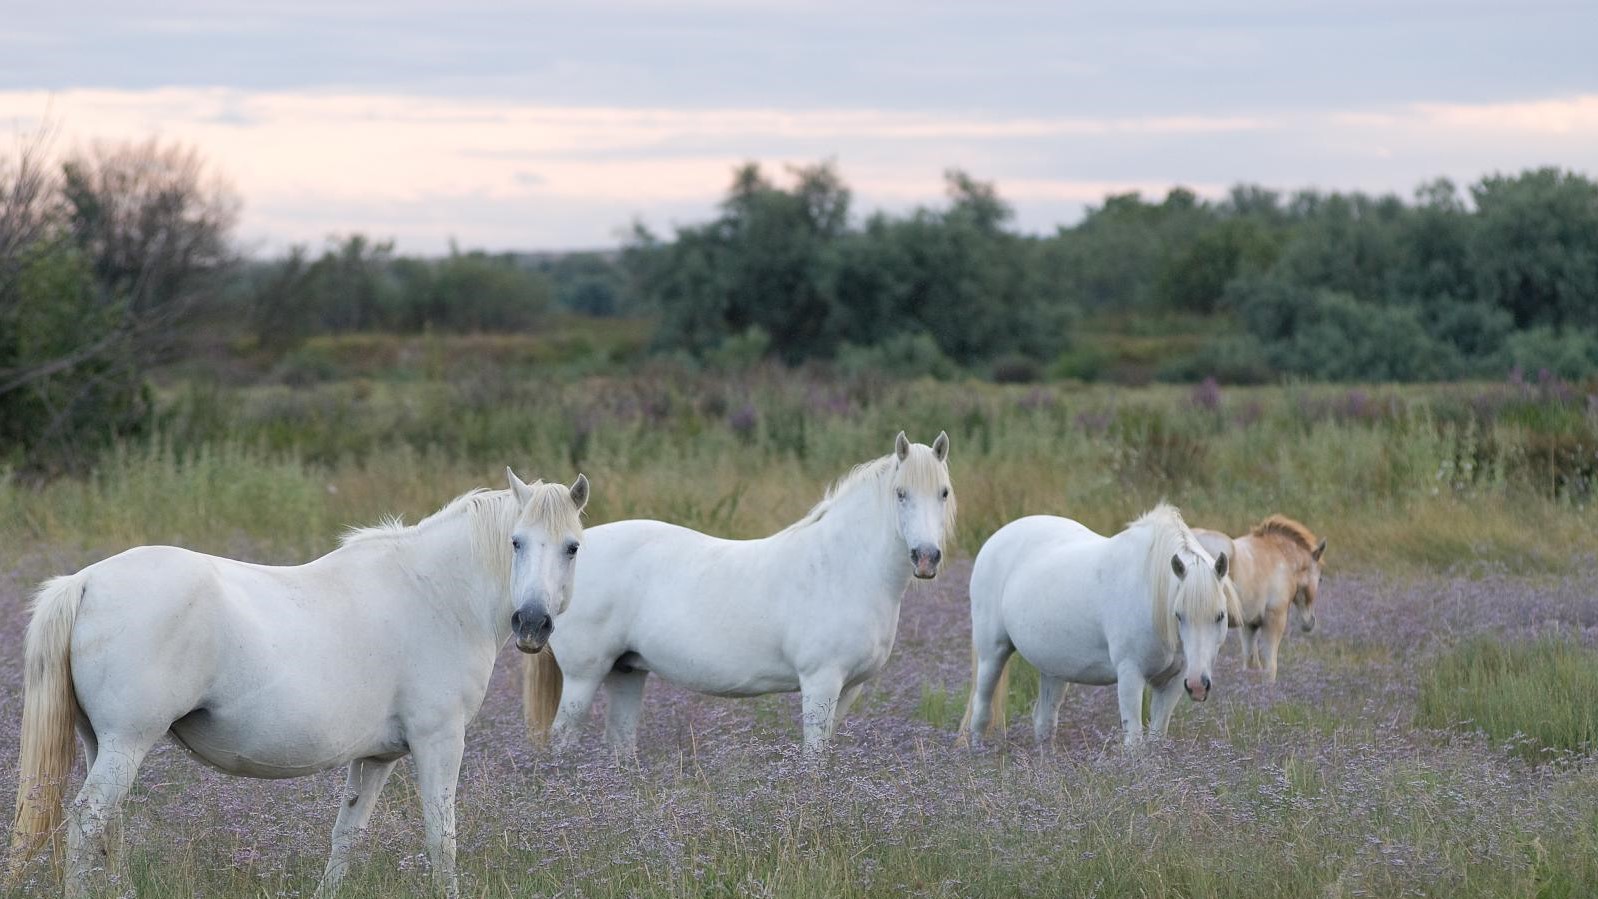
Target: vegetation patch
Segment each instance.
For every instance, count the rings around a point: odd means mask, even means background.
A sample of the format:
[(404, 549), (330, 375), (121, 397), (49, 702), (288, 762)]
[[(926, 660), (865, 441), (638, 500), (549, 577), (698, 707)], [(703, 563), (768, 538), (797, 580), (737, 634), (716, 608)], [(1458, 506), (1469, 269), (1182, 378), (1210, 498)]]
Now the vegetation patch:
[(1536, 762), (1563, 754), (1590, 752), (1598, 743), (1598, 706), (1592, 699), (1598, 695), (1598, 652), (1561, 637), (1548, 637), (1532, 642), (1507, 642), (1492, 636), (1478, 636), (1441, 654), (1423, 677), (1417, 722), (1428, 728), (1471, 728), (1509, 746), (1514, 753)]

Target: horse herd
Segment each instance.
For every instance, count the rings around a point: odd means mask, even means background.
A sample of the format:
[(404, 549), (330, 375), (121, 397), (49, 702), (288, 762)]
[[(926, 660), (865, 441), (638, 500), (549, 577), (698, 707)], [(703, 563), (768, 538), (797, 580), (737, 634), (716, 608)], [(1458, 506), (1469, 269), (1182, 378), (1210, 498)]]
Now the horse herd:
[[(847, 474), (798, 522), (764, 539), (729, 541), (659, 521), (620, 521), (584, 529), (580, 517), (591, 488), (581, 474), (572, 485), (524, 482), (507, 469), (509, 490), (469, 492), (412, 527), (394, 520), (348, 533), (337, 550), (301, 566), (267, 567), (164, 546), (141, 546), (41, 585), (26, 635), (24, 711), (11, 875), (17, 876), (65, 830), (64, 879), (67, 896), (86, 896), (109, 864), (121, 805), (147, 752), (167, 734), (202, 761), (232, 775), (282, 779), (347, 765), (347, 800), (340, 805), (319, 896), (338, 889), (353, 845), (399, 758), (412, 755), (432, 868), (438, 887), (456, 896), (454, 798), (467, 726), (482, 704), (497, 654), (511, 637), (527, 656), (524, 694), (529, 730), (563, 748), (571, 742), (601, 686), (607, 693), (606, 738), (613, 748), (633, 754), (646, 679), (652, 673), (688, 689), (727, 697), (799, 691), (806, 750), (822, 749), (867, 682), (889, 661), (908, 578), (937, 577), (956, 513), (946, 433), (924, 446), (899, 433), (892, 452)], [(1152, 687), (1149, 730), (1162, 734), (1182, 693), (1202, 702), (1211, 690), (1211, 667), (1231, 625), (1241, 627), (1246, 660), (1275, 678), (1276, 652), (1293, 603), (1310, 629), (1324, 545), (1298, 523), (1275, 515), (1239, 539), (1187, 527), (1178, 509), (1162, 504), (1108, 538), (1064, 517), (1032, 516), (1005, 525), (981, 547), (970, 576), (973, 688), (961, 734), (979, 743), (992, 724), (1008, 658), (1018, 652), (1041, 672), (1033, 725), (1041, 743), (1052, 735), (1064, 683), (1116, 684), (1127, 745), (1143, 740), (1142, 693)], [(67, 810), (64, 792), (79, 740), (88, 762), (84, 784)]]

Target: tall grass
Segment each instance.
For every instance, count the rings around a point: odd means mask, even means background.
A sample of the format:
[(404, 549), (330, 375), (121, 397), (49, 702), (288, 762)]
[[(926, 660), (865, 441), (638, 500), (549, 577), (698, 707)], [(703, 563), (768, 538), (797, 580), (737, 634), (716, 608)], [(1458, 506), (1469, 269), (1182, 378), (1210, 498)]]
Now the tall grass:
[(1589, 753), (1598, 748), (1598, 653), (1563, 637), (1547, 637), (1534, 642), (1506, 642), (1492, 637), (1476, 637), (1441, 654), (1422, 681), (1417, 722), (1431, 728), (1461, 727), (1482, 731), (1496, 741), (1509, 743), (1514, 751), (1533, 762), (1568, 753)]
[(90, 478), (35, 486), (0, 478), (0, 537), (114, 545), (161, 540), (225, 546), (238, 534), (265, 539), (286, 555), (326, 546), (338, 527), (397, 512), (422, 516), (469, 486), (499, 486), (508, 463), (526, 476), (567, 479), (584, 470), (596, 485), (591, 521), (651, 516), (730, 536), (759, 536), (797, 519), (848, 467), (887, 452), (898, 429), (928, 443), (940, 429), (953, 437), (951, 465), (962, 511), (956, 551), (973, 552), (996, 528), (1020, 515), (1055, 512), (1111, 532), (1162, 498), (1181, 505), (1191, 522), (1238, 533), (1271, 511), (1297, 516), (1330, 537), (1329, 566), (1435, 569), (1486, 562), (1524, 571), (1563, 567), (1598, 543), (1588, 459), (1574, 449), (1598, 444), (1598, 405), (1577, 392), (1543, 396), (1505, 385), (1392, 389), (1379, 395), (1316, 387), (1228, 389), (1198, 397), (1178, 388), (1088, 389), (846, 379), (771, 371), (736, 378), (695, 373), (664, 366), (637, 376), (542, 383), (521, 376), (409, 382), (349, 381), (304, 388), (190, 386), (165, 395), (156, 436), (106, 456)]

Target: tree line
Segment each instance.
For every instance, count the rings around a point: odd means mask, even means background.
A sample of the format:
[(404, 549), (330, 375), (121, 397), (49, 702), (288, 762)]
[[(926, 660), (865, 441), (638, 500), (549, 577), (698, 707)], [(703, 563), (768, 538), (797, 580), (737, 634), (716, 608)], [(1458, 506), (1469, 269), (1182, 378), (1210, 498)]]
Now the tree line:
[(771, 354), (789, 363), (820, 357), (857, 358), (866, 346), (880, 364), (950, 362), (980, 371), (1047, 371), (1092, 377), (1074, 326), (1089, 320), (1147, 319), (1150, 328), (1197, 330), (1203, 342), (1164, 361), (1159, 373), (1166, 378), (1261, 382), (1285, 375), (1331, 380), (1418, 380), (1502, 374), (1514, 365), (1580, 377), (1598, 370), (1598, 182), (1554, 167), (1485, 177), (1464, 191), (1443, 178), (1422, 185), (1412, 198), (1308, 190), (1290, 194), (1243, 185), (1216, 201), (1177, 187), (1157, 201), (1132, 193), (1109, 197), (1077, 223), (1040, 238), (1010, 231), (1011, 211), (993, 188), (957, 171), (948, 174), (948, 205), (895, 217), (880, 212), (857, 222), (849, 217), (850, 192), (830, 165), (795, 170), (790, 186), (777, 185), (753, 165), (739, 171), (714, 221), (680, 228), (667, 240), (639, 229), (626, 258), (642, 301), (660, 312), (659, 342), (703, 356), (727, 342), (762, 342)]
[(1598, 371), (1598, 184), (1583, 174), (1549, 168), (1486, 176), (1464, 190), (1441, 178), (1423, 185), (1410, 198), (1309, 190), (1288, 194), (1248, 185), (1211, 200), (1177, 187), (1158, 199), (1116, 194), (1051, 235), (1022, 235), (996, 187), (957, 170), (946, 175), (947, 200), (901, 214), (856, 212), (850, 188), (830, 163), (799, 167), (776, 179), (753, 163), (737, 170), (712, 219), (657, 234), (640, 225), (618, 252), (495, 255), (455, 249), (438, 259), (397, 255), (391, 243), (352, 234), (266, 260), (241, 259), (234, 236), (239, 200), (191, 150), (153, 142), (95, 147), (50, 164), (37, 143), (0, 159), (0, 451), (12, 457), (60, 453), (144, 428), (152, 406), (145, 373), (184, 352), (186, 335), (225, 332), (257, 353), (282, 355), (315, 335), (368, 331), (537, 332), (555, 313), (649, 316), (658, 350), (729, 366), (764, 359), (913, 375), (978, 374), (1005, 380), (1104, 375), (1104, 328), (1136, 331), (1155, 341), (1159, 378), (1256, 382), (1291, 376), (1328, 380), (1412, 380), (1501, 375), (1514, 366), (1579, 378)]

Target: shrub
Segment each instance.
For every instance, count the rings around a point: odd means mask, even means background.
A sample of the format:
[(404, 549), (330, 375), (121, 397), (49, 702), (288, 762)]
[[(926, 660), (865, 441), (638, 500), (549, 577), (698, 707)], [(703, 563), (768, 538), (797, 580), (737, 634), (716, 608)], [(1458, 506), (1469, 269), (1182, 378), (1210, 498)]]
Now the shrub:
[(953, 378), (958, 374), (959, 367), (945, 355), (931, 336), (924, 333), (899, 333), (873, 346), (859, 346), (845, 343), (837, 357), (838, 368), (847, 375), (882, 374), (904, 377), (930, 376), (942, 380)]

